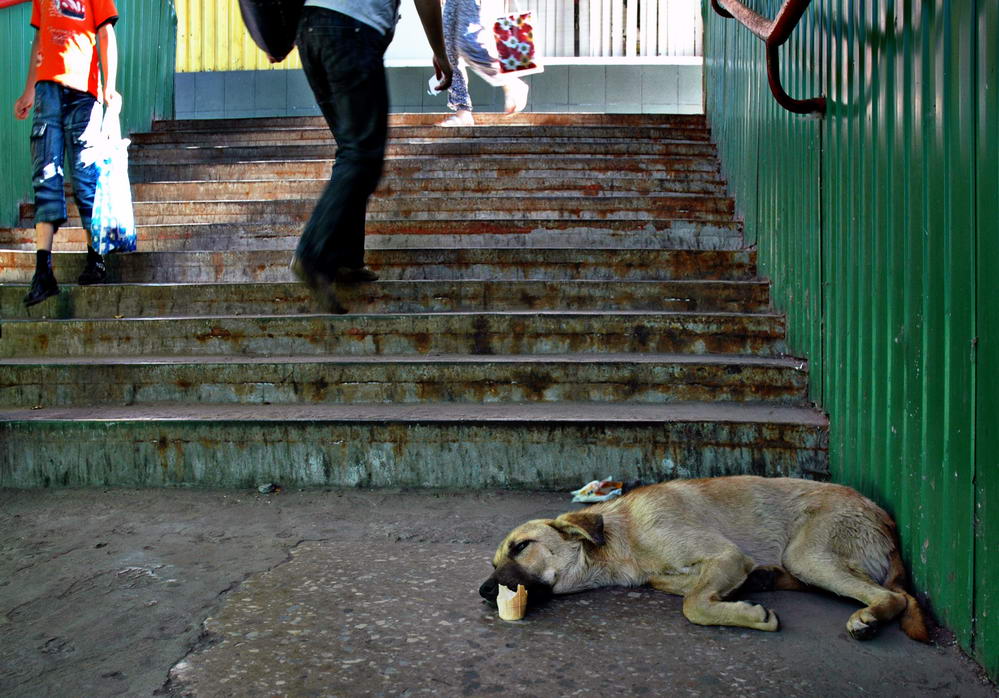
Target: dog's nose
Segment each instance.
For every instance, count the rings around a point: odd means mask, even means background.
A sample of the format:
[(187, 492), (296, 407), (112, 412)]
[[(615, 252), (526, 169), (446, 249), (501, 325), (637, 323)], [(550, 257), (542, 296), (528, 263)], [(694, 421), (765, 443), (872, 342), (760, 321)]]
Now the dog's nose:
[(490, 577), (479, 587), (479, 594), (485, 599), (490, 602), (495, 602), (498, 594), (498, 585), (495, 578)]

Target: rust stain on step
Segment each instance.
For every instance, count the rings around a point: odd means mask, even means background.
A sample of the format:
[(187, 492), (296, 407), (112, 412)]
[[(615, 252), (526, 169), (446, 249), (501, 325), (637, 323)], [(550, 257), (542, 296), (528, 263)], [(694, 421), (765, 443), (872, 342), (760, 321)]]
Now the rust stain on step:
[(205, 333), (197, 334), (194, 336), (196, 340), (202, 343), (212, 340), (220, 340), (232, 342), (241, 342), (246, 336), (242, 333), (235, 333), (227, 329), (215, 326), (211, 330)]

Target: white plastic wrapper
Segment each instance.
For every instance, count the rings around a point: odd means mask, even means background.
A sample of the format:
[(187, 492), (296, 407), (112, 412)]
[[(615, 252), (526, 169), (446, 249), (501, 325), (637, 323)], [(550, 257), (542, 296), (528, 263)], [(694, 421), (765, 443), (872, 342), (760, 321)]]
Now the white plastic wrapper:
[(438, 89), (439, 81), (436, 75), (431, 75), (428, 81), (428, 95), (435, 96), (441, 93), (443, 90)]
[(118, 111), (109, 111), (104, 114), (100, 135), (96, 142), (80, 156), (84, 161), (93, 160), (98, 170), (90, 234), (92, 247), (101, 255), (114, 251), (125, 252), (136, 250), (136, 235), (128, 170), (128, 146), (130, 141), (121, 137)]

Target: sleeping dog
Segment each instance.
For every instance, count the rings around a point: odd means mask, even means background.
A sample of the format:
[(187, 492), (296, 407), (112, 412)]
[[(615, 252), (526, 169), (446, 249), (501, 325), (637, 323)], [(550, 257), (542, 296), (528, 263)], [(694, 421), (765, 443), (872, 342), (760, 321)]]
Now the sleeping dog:
[(856, 640), (872, 638), (879, 626), (899, 616), (903, 631), (912, 638), (927, 643), (928, 632), (921, 608), (905, 587), (905, 572), (898, 550), (894, 521), (880, 507), (847, 486), (796, 479), (734, 476), (705, 479), (678, 480), (640, 488), (619, 498), (550, 519), (531, 520), (517, 527), (502, 541), (493, 558), (494, 573), (480, 588), (480, 595), (494, 604), (500, 583), (514, 590), (520, 583), (528, 589), (528, 604), (548, 596), (612, 585), (633, 586), (648, 584), (659, 590), (683, 596), (683, 614), (695, 624), (736, 626), (776, 632), (779, 626), (776, 614), (762, 605), (730, 599), (747, 581), (778, 589), (817, 587), (858, 600), (865, 605), (850, 616), (846, 629)]

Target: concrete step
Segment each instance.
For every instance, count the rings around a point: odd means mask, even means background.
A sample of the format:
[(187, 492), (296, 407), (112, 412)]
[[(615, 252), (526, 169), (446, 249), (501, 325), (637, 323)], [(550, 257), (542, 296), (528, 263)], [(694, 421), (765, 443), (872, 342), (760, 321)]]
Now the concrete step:
[[(496, 225), (477, 221), (409, 221), (391, 220), (368, 222), (366, 248), (370, 250), (390, 248), (534, 248), (575, 246), (593, 249), (741, 250), (745, 247), (740, 224), (733, 222), (705, 223), (669, 220), (627, 221), (578, 221), (567, 219), (552, 219)], [(138, 225), (137, 229), (138, 249), (148, 252), (230, 250), (294, 250), (303, 229), (301, 224), (202, 223), (198, 224)], [(35, 250), (35, 234), (32, 228), (0, 228), (0, 250), (31, 251)], [(82, 250), (90, 239), (78, 225), (61, 228), (53, 243), (56, 252), (70, 252)]]
[[(695, 157), (621, 157), (567, 154), (563, 156), (550, 155), (537, 160), (513, 160), (507, 156), (482, 155), (472, 158), (446, 157), (391, 157), (385, 161), (384, 178), (397, 177), (411, 179), (460, 179), (470, 177), (502, 179), (515, 176), (538, 177), (553, 180), (574, 176), (594, 179), (631, 177), (652, 180), (693, 181), (723, 184), (716, 159)], [(174, 164), (151, 161), (129, 161), (131, 183), (154, 181), (258, 180), (277, 181), (306, 178), (329, 179), (334, 159), (313, 157), (302, 159), (248, 159), (232, 162)]]
[(777, 355), (785, 353), (783, 316), (775, 314), (614, 311), (515, 311), (325, 315), (282, 315), (52, 320), (4, 320), (0, 357), (64, 356), (73, 357), (100, 356), (197, 355), (317, 356), (321, 355), (472, 354), (658, 353)]
[[(717, 250), (741, 250), (745, 247), (740, 224), (734, 221), (703, 222), (656, 219), (640, 221), (584, 221), (566, 218), (503, 222), (438, 220), (422, 221), (392, 219), (367, 221), (366, 249), (403, 248), (523, 248), (566, 247), (634, 249)], [(269, 224), (225, 222), (221, 223), (137, 225), (138, 250), (149, 252), (169, 251), (248, 250), (294, 250), (304, 226), (298, 223)], [(0, 229), (0, 249), (30, 251), (35, 250), (35, 233), (31, 227)], [(57, 252), (80, 251), (90, 238), (78, 225), (60, 228), (54, 244)]]
[[(440, 141), (433, 139), (389, 142), (386, 151), (387, 156), (460, 157), (477, 157), (481, 155), (498, 155), (521, 158), (528, 163), (537, 158), (552, 155), (574, 155), (578, 157), (603, 156), (636, 156), (706, 158), (716, 158), (715, 147), (708, 142), (695, 141), (635, 142), (627, 140), (617, 141), (594, 139), (556, 139), (541, 141), (533, 139), (468, 138)], [(334, 158), (336, 147), (329, 143), (270, 145), (242, 145), (235, 141), (232, 145), (206, 146), (190, 145), (182, 147), (171, 145), (137, 147), (130, 152), (129, 163), (196, 163), (253, 160), (272, 160)]]
[(828, 477), (828, 420), (812, 408), (730, 403), (680, 403), (671, 405), (578, 403), (472, 405), (440, 403), (389, 405), (166, 405), (0, 410), (0, 487), (107, 486), (140, 487), (188, 485), (249, 488), (264, 482), (278, 482), (286, 487), (331, 486), (471, 488), (515, 487), (569, 489), (599, 473), (646, 480), (748, 473), (771, 476)]
[[(582, 310), (586, 309), (762, 313), (769, 309), (769, 283), (760, 280), (742, 281), (503, 281), (380, 281), (374, 284), (340, 288), (339, 297), (356, 313), (398, 313), (468, 311), (543, 310)], [(309, 313), (314, 310), (311, 296), (302, 283), (276, 283), (236, 284), (114, 284), (90, 286), (62, 285), (60, 295), (44, 304), (26, 309), (21, 302), (28, 285), (0, 285), (0, 305), (5, 319), (26, 318), (74, 319), (85, 318), (235, 315), (271, 315)]]
[[(591, 197), (563, 197), (544, 194), (531, 197), (495, 196), (472, 198), (452, 197), (445, 193), (436, 197), (431, 195), (382, 197), (369, 201), (367, 220), (382, 220), (400, 218), (411, 220), (453, 220), (503, 222), (572, 217), (578, 220), (629, 220), (670, 219), (711, 222), (731, 220), (734, 210), (732, 200), (717, 197), (670, 195), (634, 197), (607, 195)], [(310, 199), (276, 200), (176, 201), (134, 202), (133, 207), (135, 221), (144, 224), (170, 224), (224, 222), (283, 223), (305, 223), (315, 207), (315, 201)], [(21, 209), (21, 226), (29, 227), (34, 218), (34, 204), (22, 204)], [(73, 203), (69, 208), (68, 225), (81, 225)]]
[[(467, 199), (487, 195), (538, 197), (542, 188), (547, 196), (575, 197), (612, 195), (633, 197), (665, 194), (710, 196), (716, 198), (727, 198), (723, 188), (710, 182), (641, 177), (564, 177), (557, 179), (535, 176), (527, 177), (518, 175), (505, 177), (438, 177), (408, 178), (396, 176), (383, 178), (374, 197), (379, 198), (446, 195), (450, 197)], [(289, 179), (277, 181), (257, 180), (169, 181), (136, 183), (131, 186), (134, 201), (266, 200), (297, 199), (317, 200), (330, 179)]]
[[(521, 113), (509, 116), (495, 113), (475, 114), (477, 125), (500, 125), (559, 126), (602, 125), (615, 127), (668, 126), (686, 128), (707, 129), (707, 121), (704, 115), (660, 114), (548, 113)], [(243, 132), (271, 128), (326, 128), (324, 117), (316, 116), (278, 117), (227, 119), (199, 119), (154, 121), (152, 131), (189, 130), (214, 130), (222, 132)], [(389, 116), (389, 128), (414, 125), (433, 126), (451, 113), (396, 113)]]
[(432, 356), (200, 357), (41, 358), (9, 359), (0, 362), (0, 406), (21, 408), (145, 404), (160, 402), (242, 404), (355, 404), (545, 402), (670, 403), (680, 401), (757, 402), (775, 404), (803, 404), (807, 389), (807, 367), (803, 360), (780, 358), (640, 354), (610, 355), (585, 354), (545, 356)]
[[(518, 248), (374, 249), (366, 253), (365, 262), (385, 280), (664, 280), (690, 279), (711, 280), (747, 280), (755, 276), (755, 254), (749, 251), (573, 249), (569, 248)], [(109, 281), (128, 283), (231, 283), (293, 281), (289, 267), (291, 253), (280, 250), (217, 251), (138, 252), (108, 255)], [(35, 268), (35, 252), (0, 250), (0, 283), (29, 283)], [(85, 266), (86, 252), (55, 252), (53, 256), (56, 277), (66, 283), (73, 282)]]
[[(705, 128), (676, 125), (651, 126), (583, 125), (495, 125), (443, 128), (433, 125), (410, 125), (389, 127), (389, 141), (431, 140), (443, 142), (459, 139), (534, 139), (540, 141), (575, 139), (587, 140), (678, 141), (710, 141), (710, 131)], [(257, 144), (336, 143), (330, 131), (324, 124), (320, 126), (279, 126), (224, 130), (211, 127), (202, 127), (134, 133), (130, 135), (132, 144), (141, 147), (149, 145), (227, 145), (237, 142), (246, 145)]]

